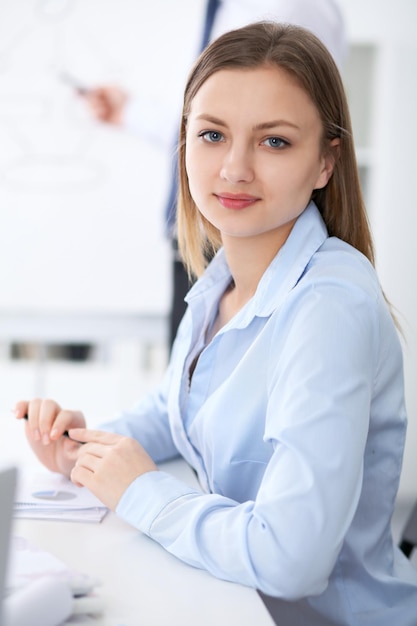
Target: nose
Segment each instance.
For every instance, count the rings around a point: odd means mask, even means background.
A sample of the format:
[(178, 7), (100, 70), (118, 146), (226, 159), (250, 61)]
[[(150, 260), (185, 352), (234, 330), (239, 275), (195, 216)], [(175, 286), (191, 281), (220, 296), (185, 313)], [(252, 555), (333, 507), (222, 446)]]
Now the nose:
[(245, 146), (233, 144), (227, 152), (224, 157), (220, 174), (221, 178), (233, 184), (253, 182), (254, 176), (253, 156), (250, 148)]

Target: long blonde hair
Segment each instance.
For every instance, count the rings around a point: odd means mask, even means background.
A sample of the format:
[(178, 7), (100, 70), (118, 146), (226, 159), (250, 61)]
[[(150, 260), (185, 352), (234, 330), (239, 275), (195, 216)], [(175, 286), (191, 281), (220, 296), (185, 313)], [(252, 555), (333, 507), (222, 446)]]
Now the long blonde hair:
[(296, 78), (318, 110), (323, 127), (323, 151), (335, 137), (340, 140), (339, 155), (329, 182), (323, 189), (315, 190), (312, 196), (322, 215), (330, 236), (336, 236), (355, 247), (374, 263), (373, 244), (360, 185), (348, 105), (340, 74), (329, 52), (316, 36), (301, 27), (270, 22), (259, 22), (224, 34), (213, 42), (199, 57), (191, 71), (185, 89), (183, 110), (180, 129), (178, 162), (179, 168), (178, 236), (181, 255), (190, 275), (200, 276), (207, 263), (207, 253), (216, 251), (221, 245), (220, 233), (199, 213), (190, 193), (185, 164), (187, 120), (193, 98), (202, 85), (212, 74), (223, 69), (237, 69), (254, 68), (266, 65), (283, 69)]

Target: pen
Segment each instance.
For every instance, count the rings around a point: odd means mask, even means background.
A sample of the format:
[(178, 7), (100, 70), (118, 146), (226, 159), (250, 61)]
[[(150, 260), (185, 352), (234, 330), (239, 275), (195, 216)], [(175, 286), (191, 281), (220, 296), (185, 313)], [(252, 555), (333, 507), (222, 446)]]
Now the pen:
[[(66, 437), (72, 440), (72, 441), (76, 441), (76, 440), (71, 438), (67, 430), (62, 433), (62, 436)], [(28, 416), (26, 413), (24, 416), (24, 419), (28, 420)], [(77, 442), (82, 444), (86, 442), (84, 442)]]
[(90, 90), (79, 82), (76, 78), (66, 71), (59, 72), (59, 78), (64, 82), (73, 88), (81, 95), (87, 95)]

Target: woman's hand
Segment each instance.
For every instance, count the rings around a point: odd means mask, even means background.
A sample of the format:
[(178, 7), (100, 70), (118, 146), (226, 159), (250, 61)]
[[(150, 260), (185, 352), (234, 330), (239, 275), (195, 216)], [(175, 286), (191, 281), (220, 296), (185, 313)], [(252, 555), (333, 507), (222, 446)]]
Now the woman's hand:
[(41, 462), (52, 471), (64, 474), (69, 477), (78, 455), (80, 444), (68, 438), (62, 436), (65, 431), (72, 427), (85, 427), (85, 419), (82, 413), (78, 411), (63, 410), (54, 400), (48, 400), (34, 399), (29, 402), (21, 401), (16, 404), (14, 412), (18, 419), (24, 419), (27, 415), (26, 435), (31, 447)]
[(85, 444), (79, 450), (76, 462), (71, 474), (71, 481), (80, 486), (85, 486), (108, 507), (114, 511), (121, 497), (129, 485), (139, 476), (147, 472), (157, 470), (156, 465), (138, 442), (131, 438), (107, 432), (76, 428), (69, 431), (70, 437)]

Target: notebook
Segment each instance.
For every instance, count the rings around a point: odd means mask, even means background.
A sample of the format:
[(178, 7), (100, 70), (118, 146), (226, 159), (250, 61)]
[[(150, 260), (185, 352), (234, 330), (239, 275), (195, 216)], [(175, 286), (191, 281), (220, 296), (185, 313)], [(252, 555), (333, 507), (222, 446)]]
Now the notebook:
[(0, 624), (3, 624), (3, 618), (4, 600), (6, 592), (6, 578), (9, 559), (9, 551), (11, 540), (11, 534), (13, 507), (17, 481), (17, 470), (14, 466), (13, 467), (0, 468)]
[(19, 483), (15, 499), (14, 510), (14, 518), (47, 519), (51, 520), (89, 522), (101, 522), (108, 510), (87, 488), (75, 486), (69, 479), (59, 474), (51, 472), (45, 468), (34, 471), (30, 468), (21, 467), (19, 473)]

